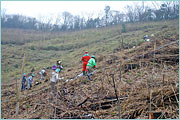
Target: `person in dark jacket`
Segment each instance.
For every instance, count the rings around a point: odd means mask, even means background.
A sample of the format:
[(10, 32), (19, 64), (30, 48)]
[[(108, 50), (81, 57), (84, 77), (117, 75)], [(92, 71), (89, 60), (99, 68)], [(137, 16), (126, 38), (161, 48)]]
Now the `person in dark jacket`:
[(26, 73), (24, 73), (22, 77), (22, 84), (21, 91), (25, 90), (25, 89), (26, 85), (25, 87), (26, 77)]
[(56, 72), (59, 73), (60, 73), (63, 68), (62, 63), (59, 59), (56, 64), (57, 65)]

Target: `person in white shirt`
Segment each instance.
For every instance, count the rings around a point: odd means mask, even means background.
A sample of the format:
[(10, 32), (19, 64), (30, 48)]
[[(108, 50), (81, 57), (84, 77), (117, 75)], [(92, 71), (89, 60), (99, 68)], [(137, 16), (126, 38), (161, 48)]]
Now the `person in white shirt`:
[(46, 70), (45, 72), (45, 68), (43, 68), (39, 73), (41, 76), (40, 80), (44, 80)]
[(33, 77), (35, 76), (33, 73), (32, 75), (28, 77), (27, 81), (28, 87), (27, 85), (27, 89), (31, 89), (33, 81)]
[(51, 79), (50, 79), (51, 93), (50, 92), (51, 96), (51, 98), (52, 100), (54, 96), (55, 98), (57, 91), (56, 83), (59, 81), (57, 80), (61, 80), (64, 78), (59, 78), (58, 75), (57, 71), (56, 73), (56, 68), (54, 67), (52, 67), (53, 70)]

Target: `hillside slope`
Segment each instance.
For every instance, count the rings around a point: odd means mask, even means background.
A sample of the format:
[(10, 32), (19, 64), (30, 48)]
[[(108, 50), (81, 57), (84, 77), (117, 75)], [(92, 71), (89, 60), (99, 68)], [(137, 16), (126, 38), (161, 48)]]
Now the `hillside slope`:
[(121, 42), (123, 39), (123, 44), (124, 48), (131, 48), (135, 45), (139, 45), (144, 42), (143, 37), (145, 35), (157, 34), (155, 36), (160, 36), (159, 32), (163, 33), (166, 37), (174, 35), (178, 32), (178, 20), (173, 20), (169, 21), (151, 22), (131, 24), (126, 24), (127, 33), (121, 33), (122, 27), (121, 25), (111, 27), (78, 31), (74, 32), (58, 33), (43, 33), (36, 31), (28, 31), (8, 29), (2, 29), (2, 43), (1, 49), (2, 47), (2, 64), (1, 62), (2, 70), (2, 78), (1, 80), (3, 84), (6, 84), (14, 82), (21, 77), (21, 69), (24, 50), (26, 53), (26, 59), (25, 72), (29, 73), (33, 67), (37, 71), (41, 69), (42, 67), (46, 66), (52, 66), (57, 59), (61, 59), (65, 68), (67, 68), (81, 65), (79, 62), (85, 50), (88, 50), (90, 54), (99, 55), (97, 56), (103, 55), (101, 56), (107, 55), (113, 52), (120, 50), (121, 46), (122, 46)]
[[(81, 73), (81, 64), (69, 66), (59, 75), (65, 77), (65, 79), (57, 84), (58, 88), (58, 97), (51, 104), (48, 100), (50, 91), (49, 78), (47, 77), (48, 81), (35, 86), (30, 90), (25, 90), (20, 97), (20, 105), (19, 118), (50, 119), (50, 118), (63, 119), (84, 118), (88, 119), (92, 118), (99, 119), (118, 119), (118, 104), (114, 90), (112, 76), (114, 76), (115, 84), (120, 102), (120, 117), (124, 119), (132, 118), (133, 119), (147, 119), (150, 113), (152, 113), (154, 118), (179, 119), (179, 43), (179, 35), (178, 28), (174, 26), (166, 26), (163, 30), (162, 26), (160, 32), (154, 33), (154, 37), (150, 37), (150, 41), (141, 43), (134, 48), (125, 49), (115, 48), (114, 52), (103, 54), (97, 54), (97, 68), (92, 81), (88, 81), (85, 76), (78, 78), (66, 83), (65, 81), (72, 78)], [(15, 118), (16, 94), (16, 87), (15, 83), (10, 85), (3, 85), (1, 93), (2, 97), (1, 107), (2, 118)], [(120, 80), (120, 61), (122, 64), (122, 71), (121, 82)], [(116, 36), (110, 38), (109, 42), (114, 42)], [(39, 76), (35, 76), (35, 81), (39, 81)], [(50, 77), (51, 70), (48, 70), (48, 74)], [(139, 34), (139, 36), (142, 36), (147, 32)], [(135, 35), (134, 30), (131, 34)], [(37, 69), (37, 72), (41, 69)]]

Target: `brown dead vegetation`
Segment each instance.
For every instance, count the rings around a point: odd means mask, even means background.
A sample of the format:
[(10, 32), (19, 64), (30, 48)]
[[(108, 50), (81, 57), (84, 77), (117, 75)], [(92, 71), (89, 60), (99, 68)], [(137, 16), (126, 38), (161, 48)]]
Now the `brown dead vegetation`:
[[(23, 91), (20, 100), (20, 105), (19, 118), (44, 119), (54, 119), (52, 118), (61, 119), (89, 119), (93, 118), (100, 119), (118, 119), (118, 101), (116, 97), (120, 100), (120, 118), (127, 119), (147, 119), (151, 113), (152, 118), (179, 119), (179, 77), (178, 73), (179, 67), (179, 38), (173, 37), (177, 39), (157, 39), (150, 42), (146, 42), (135, 48), (118, 51), (108, 56), (99, 55), (97, 58), (97, 68), (96, 72), (92, 77), (93, 81), (88, 81), (85, 76), (75, 79), (67, 83), (65, 81), (61, 81), (57, 84), (58, 88), (57, 98), (54, 98), (52, 102), (48, 102), (50, 90), (49, 81), (43, 82), (35, 86), (30, 90)], [(2, 95), (1, 110), (2, 118), (6, 118), (10, 119), (15, 118), (15, 112), (16, 100), (15, 93), (16, 89), (15, 84), (2, 86)], [(70, 79), (79, 74), (80, 70), (79, 71), (80, 65), (78, 67), (66, 70), (61, 73), (66, 79)], [(122, 77), (121, 82), (119, 77), (120, 61), (122, 62)], [(114, 84), (112, 80), (112, 75), (113, 73), (117, 92), (117, 96), (116, 95), (114, 89)], [(48, 70), (48, 77), (51, 73), (51, 70)], [(156, 49), (154, 50), (155, 42), (156, 40)], [(38, 80), (37, 76), (35, 79)]]

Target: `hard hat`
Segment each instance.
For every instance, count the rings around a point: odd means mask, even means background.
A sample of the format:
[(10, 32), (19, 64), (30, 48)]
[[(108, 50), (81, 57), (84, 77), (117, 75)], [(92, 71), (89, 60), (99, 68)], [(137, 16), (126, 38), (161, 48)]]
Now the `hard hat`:
[(25, 76), (26, 74), (27, 73), (22, 74)]
[(32, 74), (32, 78), (33, 77), (36, 75)]
[(88, 51), (85, 51), (85, 54), (88, 54)]
[(91, 58), (95, 58), (94, 54), (93, 56), (92, 54)]
[(60, 69), (58, 68), (57, 67), (56, 72), (60, 72)]
[(56, 66), (55, 63), (52, 67), (52, 70), (56, 70)]
[(59, 64), (62, 62), (59, 60), (58, 63)]

